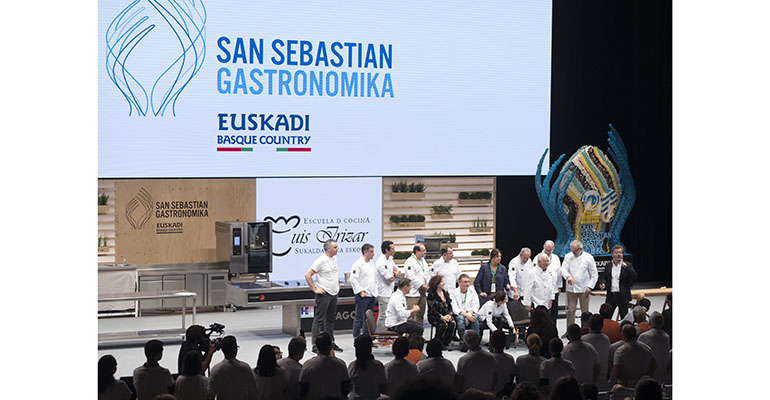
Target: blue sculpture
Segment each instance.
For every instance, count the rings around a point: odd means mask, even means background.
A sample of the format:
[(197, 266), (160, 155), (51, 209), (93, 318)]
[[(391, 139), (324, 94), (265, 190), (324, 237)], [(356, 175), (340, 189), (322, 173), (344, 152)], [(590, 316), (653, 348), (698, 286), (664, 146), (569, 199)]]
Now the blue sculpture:
[(558, 166), (564, 158), (563, 153), (552, 165), (542, 183), (540, 171), (548, 149), (541, 156), (535, 176), (535, 188), (540, 202), (549, 219), (557, 231), (554, 253), (563, 257), (569, 250), (569, 243), (574, 239), (582, 240), (584, 246), (584, 250), (592, 254), (609, 254), (612, 247), (617, 244), (621, 245), (620, 233), (634, 204), (636, 195), (633, 179), (631, 175), (626, 148), (616, 129), (610, 124), (608, 152), (614, 161), (614, 166), (604, 153), (594, 146), (584, 146), (577, 150), (562, 167), (552, 184)]

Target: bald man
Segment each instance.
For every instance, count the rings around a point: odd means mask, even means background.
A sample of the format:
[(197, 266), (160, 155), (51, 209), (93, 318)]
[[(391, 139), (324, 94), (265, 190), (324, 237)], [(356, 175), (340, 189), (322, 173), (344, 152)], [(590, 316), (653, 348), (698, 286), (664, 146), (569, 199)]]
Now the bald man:
[(552, 288), (554, 294), (551, 308), (550, 309), (551, 318), (555, 325), (558, 317), (559, 295), (563, 286), (563, 279), (561, 275), (561, 261), (558, 255), (553, 254), (554, 246), (554, 242), (551, 240), (546, 240), (543, 245), (543, 250), (534, 257), (535, 261), (541, 255), (547, 255), (549, 262), (547, 272), (553, 276)]

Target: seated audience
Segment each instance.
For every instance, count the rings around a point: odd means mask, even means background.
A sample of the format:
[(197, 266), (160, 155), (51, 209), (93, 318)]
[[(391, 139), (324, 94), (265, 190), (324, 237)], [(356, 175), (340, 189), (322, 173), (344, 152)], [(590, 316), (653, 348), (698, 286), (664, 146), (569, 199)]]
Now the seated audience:
[(650, 318), (650, 329), (638, 336), (638, 341), (647, 345), (652, 351), (656, 364), (660, 368), (656, 368), (656, 374), (652, 377), (661, 382), (665, 381), (667, 370), (668, 360), (671, 347), (670, 337), (663, 331), (664, 319), (661, 313), (653, 312)]
[(445, 290), (445, 283), (442, 275), (435, 275), (430, 280), (428, 284), (429, 288), (427, 299), (428, 312), (427, 313), (429, 323), (435, 327), (436, 331), (435, 337), (440, 340), (445, 349), (450, 343), (455, 334), (456, 323), (452, 311), (451, 298), (448, 291)]
[(434, 378), (419, 377), (410, 381), (408, 385), (403, 385), (390, 397), (383, 397), (380, 399), (407, 400), (453, 400), (457, 398), (451, 386), (447, 386), (441, 381)]
[(562, 359), (561, 355), (564, 346), (562, 340), (559, 338), (553, 338), (549, 343), (550, 350), (552, 358), (544, 361), (541, 365), (540, 370), (540, 385), (547, 388), (552, 388), (556, 381), (563, 377), (574, 377), (575, 373), (575, 369), (572, 363), (569, 361)]
[(655, 379), (648, 377), (644, 377), (639, 380), (634, 389), (634, 400), (663, 400), (663, 394), (662, 389), (660, 385)]
[(458, 287), (450, 292), (452, 300), (452, 308), (455, 315), (456, 326), (461, 343), (461, 351), (465, 352), (467, 349), (463, 340), (466, 327), (469, 329), (479, 332), (478, 312), (480, 307), (478, 296), (474, 288), (470, 283), (470, 277), (466, 274), (460, 274), (458, 281)]
[(451, 388), (454, 382), (456, 370), (452, 362), (444, 358), (442, 354), (442, 345), (439, 340), (434, 338), (427, 342), (426, 350), (428, 358), (420, 361), (417, 364), (418, 375), (423, 378), (431, 378), (436, 379)]
[(613, 309), (611, 305), (605, 303), (600, 306), (599, 314), (603, 317), (603, 324), (602, 333), (608, 336), (611, 344), (616, 342), (622, 340), (622, 336), (620, 330), (620, 326), (618, 322), (612, 319)]
[(477, 389), (471, 388), (466, 391), (459, 396), (457, 400), (496, 400), (497, 398), (493, 393), (489, 392), (483, 392)]
[(637, 331), (637, 336), (642, 333), (647, 331), (650, 326), (648, 317), (646, 313), (646, 309), (642, 306), (635, 306), (630, 314), (628, 314), (632, 316), (634, 325)]
[(668, 293), (666, 297), (663, 308), (662, 314), (664, 318), (664, 325), (663, 330), (668, 334), (671, 339), (672, 337), (672, 293)]
[(584, 398), (581, 387), (577, 380), (571, 376), (566, 376), (558, 379), (552, 386), (549, 399), (554, 400), (584, 400)]
[(154, 400), (157, 395), (164, 394), (168, 394), (174, 385), (174, 380), (169, 370), (159, 365), (159, 362), (163, 355), (163, 343), (158, 340), (149, 340), (144, 347), (144, 351), (147, 362), (133, 370), (133, 384), (136, 391), (138, 400)]
[(523, 381), (517, 385), (510, 397), (511, 400), (541, 400), (543, 397), (538, 389), (535, 384), (528, 381)]
[(111, 355), (103, 355), (98, 362), (98, 400), (128, 400), (132, 398), (133, 394), (125, 382), (115, 379), (114, 375), (117, 370), (117, 360)]
[(590, 318), (592, 315), (592, 313), (587, 311), (581, 313), (581, 334), (584, 335), (589, 333), (590, 331), (589, 324)]
[[(262, 400), (279, 399), (283, 399), (287, 398), (288, 390), (288, 382), (285, 371), (280, 368), (275, 357), (275, 346), (265, 344), (261, 349), (258, 356), (257, 365), (253, 372), (256, 379), (256, 397), (249, 396), (237, 398)], [(248, 378), (244, 376), (241, 380), (232, 383), (235, 385), (248, 385)], [(224, 342), (222, 351), (224, 352)]]
[(455, 382), (455, 386), (457, 394), (462, 393), (471, 388), (477, 389), (483, 392), (492, 392), (497, 382), (497, 363), (494, 355), (480, 348), (481, 339), (477, 331), (467, 330), (465, 334), (464, 340), (469, 349), (468, 353), (459, 358), (457, 365), (457, 372)]
[(527, 330), (527, 336), (533, 334), (537, 334), (540, 338), (543, 345), (540, 350), (540, 355), (546, 358), (550, 358), (551, 354), (548, 345), (553, 338), (558, 338), (558, 332), (550, 317), (548, 309), (542, 306), (538, 306), (534, 310), (530, 319), (530, 325)]
[(528, 354), (519, 356), (516, 360), (516, 365), (518, 374), (517, 383), (528, 382), (536, 386), (539, 385), (540, 379), (540, 373), (539, 373), (542, 362), (546, 360), (541, 354), (540, 349), (543, 346), (539, 335), (535, 333), (528, 335), (527, 340)]
[(595, 384), (591, 383), (581, 383), (581, 389), (583, 393), (585, 400), (599, 400), (599, 392), (598, 388)]
[[(608, 378), (608, 382), (613, 383), (617, 381), (614, 371), (614, 354), (618, 348), (626, 343), (626, 340), (621, 340), (611, 344), (609, 349), (608, 356), (608, 372), (607, 370)], [(633, 326), (632, 322), (626, 321), (622, 321), (621, 328), (626, 325)]]
[(203, 361), (203, 357), (199, 351), (195, 350), (190, 350), (183, 358), (182, 372), (177, 378), (175, 384), (174, 396), (179, 400), (205, 400), (208, 388), (209, 379), (203, 375), (202, 365)]
[[(256, 381), (250, 366), (247, 363), (237, 359), (238, 349), (236, 338), (234, 336), (228, 335), (221, 340), (221, 350), (224, 356), (223, 360), (212, 367), (209, 380), (208, 389), (208, 397), (212, 399), (216, 396), (219, 399), (247, 399), (252, 398), (257, 394), (256, 385)], [(265, 345), (270, 347), (270, 354), (275, 362), (273, 346)]]
[[(648, 313), (651, 307), (651, 303), (649, 299), (643, 298), (638, 300), (636, 304), (631, 307), (632, 312), (633, 308), (640, 307), (644, 308), (644, 318), (641, 322), (649, 322), (649, 315)], [(637, 317), (627, 314), (622, 320), (623, 321), (637, 322)]]
[(571, 362), (575, 369), (575, 377), (580, 384), (587, 383), (594, 383), (598, 382), (601, 366), (599, 355), (595, 348), (591, 345), (581, 340), (581, 328), (576, 324), (572, 324), (567, 329), (567, 333), (569, 342), (564, 348), (562, 352), (562, 358)]
[(381, 394), (386, 393), (386, 383), (385, 370), (382, 362), (375, 360), (372, 351), (372, 347), (373, 343), (371, 338), (368, 334), (364, 334), (357, 337), (354, 342), (355, 352), (356, 359), (349, 364), (348, 369), (348, 373), (350, 377), (352, 388), (349, 399), (374, 400), (379, 398)]
[(306, 342), (304, 337), (298, 336), (290, 340), (288, 347), (289, 356), (277, 361), (277, 365), (283, 370), (287, 380), (287, 400), (299, 400), (300, 394), (299, 376), (303, 365), (299, 362), (304, 356), (306, 349)]
[(332, 348), (332, 339), (328, 332), (321, 332), (316, 339), (317, 355), (304, 363), (299, 378), (301, 399), (316, 400), (331, 398), (340, 398), (349, 394), (350, 390), (350, 380), (345, 362), (337, 358), (331, 354)]
[(409, 337), (409, 354), (404, 358), (408, 361), (416, 365), (419, 361), (426, 358), (423, 352), (425, 341), (422, 336), (418, 336), (414, 337)]
[[(490, 347), (497, 362), (498, 370), (497, 369), (498, 378), (495, 386), (493, 392), (497, 394), (501, 393), (507, 385), (511, 389), (514, 385), (514, 377), (518, 375), (515, 360), (511, 355), (505, 353), (504, 351), (507, 339), (505, 333), (501, 330), (497, 330), (492, 333), (490, 340)], [(510, 392), (510, 390), (505, 391)]]
[(593, 314), (589, 322), (590, 333), (582, 336), (582, 341), (592, 345), (598, 354), (601, 368), (600, 369), (599, 378), (600, 382), (606, 382), (607, 378), (608, 365), (609, 349), (611, 344), (607, 335), (601, 333), (603, 326), (603, 319), (601, 315), (597, 314)]
[(615, 351), (613, 365), (613, 370), (618, 382), (627, 387), (631, 387), (635, 385), (639, 379), (645, 375), (653, 376), (656, 368), (655, 360), (651, 350), (648, 346), (637, 341), (636, 329), (632, 325), (626, 324), (622, 331), (623, 337), (626, 342)]
[(392, 352), (394, 359), (389, 362), (384, 366), (387, 384), (387, 390), (386, 394), (392, 394), (398, 391), (401, 386), (411, 379), (417, 377), (417, 368), (415, 364), (408, 361), (404, 358), (409, 354), (409, 339), (403, 336), (396, 339), (393, 343), (392, 348)]

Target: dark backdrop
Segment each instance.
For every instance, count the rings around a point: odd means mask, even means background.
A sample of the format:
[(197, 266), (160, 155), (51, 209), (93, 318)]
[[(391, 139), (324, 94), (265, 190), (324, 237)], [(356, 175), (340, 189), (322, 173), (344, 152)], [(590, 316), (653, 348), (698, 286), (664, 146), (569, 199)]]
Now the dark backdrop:
[[(613, 123), (626, 145), (637, 193), (636, 202), (621, 234), (621, 239), (634, 258), (634, 264), (641, 282), (670, 282), (672, 263), (672, 191), (672, 146), (671, 3), (652, 1), (580, 1), (558, 0), (553, 3), (551, 131), (551, 164), (560, 154), (567, 153), (567, 158), (582, 145), (596, 145), (606, 153), (608, 124)], [(555, 239), (555, 231), (539, 203), (535, 192), (533, 176), (499, 176), (497, 180), (497, 216), (496, 243), (503, 252), (503, 262), (507, 264), (522, 246), (531, 247), (536, 255), (545, 239)]]

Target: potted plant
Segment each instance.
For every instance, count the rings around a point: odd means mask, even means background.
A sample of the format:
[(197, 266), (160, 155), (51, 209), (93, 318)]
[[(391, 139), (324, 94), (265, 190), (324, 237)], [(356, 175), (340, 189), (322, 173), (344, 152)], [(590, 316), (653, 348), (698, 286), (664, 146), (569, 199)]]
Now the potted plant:
[(99, 236), (98, 239), (98, 253), (105, 253), (109, 252), (109, 248), (107, 238), (103, 236)]
[(471, 252), (471, 256), (481, 256), (488, 257), (490, 253), (491, 252), (487, 249), (477, 249), (479, 250), (474, 250)]
[(456, 234), (454, 233), (449, 233), (448, 235), (448, 239), (449, 238), (447, 242), (442, 242), (442, 246), (446, 246), (454, 248), (453, 249), (457, 247), (456, 236)]
[(389, 217), (389, 221), (392, 223), (394, 228), (401, 228), (424, 227), (425, 225), (425, 216), (419, 215), (408, 215), (394, 216), (396, 215)]
[(477, 218), (472, 222), (472, 226), (470, 229), (471, 232), (490, 232), (492, 227), (488, 227), (487, 222), (487, 220), (479, 218)]
[(453, 205), (435, 205), (430, 207), (432, 210), (431, 215), (432, 219), (453, 219), (451, 212)]
[(492, 200), (492, 192), (480, 192), (460, 192), (458, 196), (459, 204), (491, 204)]
[(426, 186), (422, 183), (418, 182), (413, 182), (409, 183), (405, 181), (400, 181), (392, 184), (391, 187), (392, 191), (391, 198), (393, 200), (412, 200), (424, 198)]
[(102, 193), (98, 198), (98, 214), (107, 214), (108, 211), (110, 206), (108, 204), (109, 195)]

